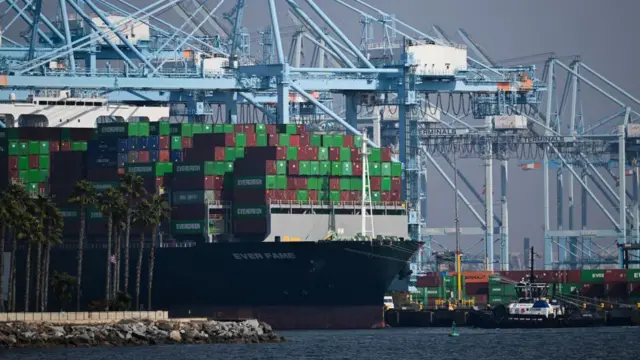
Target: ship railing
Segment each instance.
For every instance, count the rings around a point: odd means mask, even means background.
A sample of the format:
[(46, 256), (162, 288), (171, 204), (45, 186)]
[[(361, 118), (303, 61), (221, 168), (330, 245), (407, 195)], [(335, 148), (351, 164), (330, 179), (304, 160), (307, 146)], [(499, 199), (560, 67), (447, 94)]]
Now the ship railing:
[[(359, 209), (362, 204), (358, 201), (344, 201), (339, 202), (323, 201), (283, 200), (271, 200), (269, 203), (272, 208), (301, 208), (340, 209)], [(395, 202), (386, 202), (372, 203), (371, 207), (374, 210), (404, 210), (405, 206), (404, 202), (393, 201)]]

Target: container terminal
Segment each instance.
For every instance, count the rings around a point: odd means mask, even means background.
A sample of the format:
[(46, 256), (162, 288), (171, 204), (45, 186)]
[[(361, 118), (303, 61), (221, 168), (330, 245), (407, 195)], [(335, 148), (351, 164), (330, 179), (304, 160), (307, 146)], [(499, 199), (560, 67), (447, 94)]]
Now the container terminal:
[[(125, 1), (63, 0), (43, 13), (43, 0), (36, 0), (22, 12), (14, 0), (7, 0), (7, 11), (16, 17), (1, 27), (0, 102), (3, 185), (23, 184), (31, 193), (54, 197), (65, 214), (65, 243), (60, 246), (59, 264), (75, 274), (72, 248), (77, 247), (80, 218), (86, 216), (86, 248), (100, 260), (106, 248), (104, 216), (93, 208), (82, 214), (63, 203), (73, 189), (72, 179), (85, 179), (101, 190), (116, 186), (120, 176), (131, 172), (142, 176), (147, 190), (163, 194), (173, 206), (171, 219), (147, 246), (166, 253), (167, 262), (189, 263), (194, 253), (211, 263), (213, 273), (234, 273), (233, 277), (209, 279), (220, 288), (198, 294), (179, 311), (192, 312), (199, 304), (204, 315), (236, 316), (275, 307), (263, 317), (279, 317), (280, 305), (292, 310), (311, 293), (302, 276), (336, 260), (340, 265), (305, 279), (338, 310), (328, 319), (339, 319), (354, 306), (366, 309), (354, 326), (369, 327), (381, 320), (385, 291), (419, 296), (428, 307), (435, 287), (412, 285), (440, 270), (432, 255), (442, 236), (480, 236), (481, 251), (456, 246), (457, 274), (465, 267), (477, 267), (486, 272), (510, 272), (507, 184), (509, 160), (524, 159), (522, 169), (544, 171), (544, 271), (608, 271), (637, 266), (639, 249), (624, 249), (640, 240), (640, 203), (637, 191), (627, 192), (629, 182), (637, 188), (639, 171), (635, 141), (640, 131), (630, 120), (637, 115), (638, 100), (575, 57), (569, 64), (554, 55), (547, 59), (541, 72), (534, 64), (503, 65), (493, 62), (462, 28), (457, 33), (466, 45), (456, 44), (439, 26), (422, 30), (361, 0), (331, 0), (359, 20), (363, 30), (359, 44), (348, 38), (316, 0), (267, 1), (270, 24), (259, 30), (261, 49), (252, 52), (252, 35), (242, 17), (253, 5), (243, 0), (228, 2), (157, 0), (141, 9)], [(274, 244), (308, 249), (295, 263), (311, 262), (313, 266), (303, 271), (295, 267), (274, 268), (278, 277), (295, 275), (299, 282), (290, 289), (251, 287), (241, 281), (261, 282), (260, 267), (232, 265), (200, 246), (226, 246), (234, 260), (292, 259), (291, 252), (261, 249)], [(431, 227), (426, 211), (428, 166), (445, 178), (459, 200), (478, 220), (476, 227), (462, 226), (455, 215), (455, 227)], [(589, 125), (578, 115), (580, 87), (586, 86), (614, 102), (618, 111)], [(479, 158), (486, 170), (482, 194), (471, 188), (471, 194), (483, 204), (479, 212), (457, 186), (458, 179), (469, 185), (456, 163), (456, 157)], [(574, 202), (569, 202), (568, 228), (561, 214), (552, 230), (549, 212), (551, 168), (556, 172), (558, 208), (565, 208), (565, 189), (572, 200), (576, 182), (583, 193), (581, 231), (575, 225)], [(301, 324), (284, 324), (286, 328), (343, 327), (321, 319), (327, 304), (320, 302), (300, 311)], [(336, 254), (332, 244), (344, 244), (353, 254), (372, 253), (388, 263), (412, 263), (408, 266), (386, 266), (387, 272)], [(590, 197), (612, 223), (611, 229), (591, 229), (587, 222), (586, 199)], [(336, 294), (346, 288), (333, 282), (346, 271), (357, 277), (349, 291), (360, 293), (353, 299)], [(587, 180), (605, 191), (621, 214), (612, 214), (590, 189)], [(494, 211), (493, 165), (500, 161), (500, 212)], [(201, 284), (200, 262), (190, 262), (191, 284)], [(14, 22), (26, 24), (25, 41), (15, 41)], [(175, 276), (171, 265), (157, 265), (158, 276)], [(486, 294), (466, 294), (475, 302), (492, 301), (488, 289)], [(166, 11), (175, 12), (180, 21), (174, 24), (159, 16)], [(444, 160), (455, 169), (453, 182), (440, 165)], [(302, 43), (312, 46), (312, 60), (303, 60)], [(603, 177), (598, 168), (612, 173), (614, 185)], [(170, 306), (176, 299), (157, 299), (158, 306)], [(365, 142), (372, 151), (363, 157), (358, 148)], [(595, 85), (595, 80), (610, 84), (610, 93)], [(372, 248), (374, 235), (383, 235), (378, 248)], [(384, 38), (375, 39), (373, 30), (380, 28)], [(567, 79), (564, 88), (556, 83), (561, 75)], [(416, 244), (425, 244), (413, 257)], [(366, 251), (354, 244), (370, 244)], [(292, 41), (285, 57), (286, 40)]]

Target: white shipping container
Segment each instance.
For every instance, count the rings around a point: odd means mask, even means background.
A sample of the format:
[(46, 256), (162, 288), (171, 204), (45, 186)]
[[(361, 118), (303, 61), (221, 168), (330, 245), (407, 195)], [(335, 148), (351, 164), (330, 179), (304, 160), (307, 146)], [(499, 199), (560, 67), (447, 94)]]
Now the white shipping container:
[[(123, 21), (126, 17), (113, 15), (108, 15), (107, 19), (127, 40), (133, 44), (137, 44), (138, 41), (148, 41), (150, 38), (150, 32), (149, 25), (142, 22), (131, 20)], [(103, 32), (107, 33), (107, 38), (117, 45), (125, 45), (109, 28), (99, 17), (93, 17), (92, 20), (98, 27)], [(104, 44), (106, 43), (101, 37), (97, 42)]]
[(416, 72), (419, 74), (434, 75), (454, 75), (459, 71), (467, 70), (467, 48), (460, 46), (445, 46), (433, 44), (422, 44), (408, 47), (407, 51), (413, 59), (413, 63), (417, 66)]
[(640, 138), (640, 124), (636, 123), (629, 123), (631, 124), (627, 124), (626, 132), (626, 136), (630, 138)]
[(501, 130), (515, 130), (519, 129), (526, 130), (527, 128), (527, 118), (521, 115), (507, 115), (503, 116), (494, 116), (494, 129)]

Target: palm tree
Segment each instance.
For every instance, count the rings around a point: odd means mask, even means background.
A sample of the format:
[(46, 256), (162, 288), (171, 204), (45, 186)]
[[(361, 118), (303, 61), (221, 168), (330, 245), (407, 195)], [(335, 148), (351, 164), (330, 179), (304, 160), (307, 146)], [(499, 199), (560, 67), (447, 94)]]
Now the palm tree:
[[(27, 252), (25, 262), (25, 293), (24, 300), (25, 304), (24, 309), (25, 313), (29, 311), (30, 295), (31, 266), (32, 262), (32, 249), (35, 244), (39, 248), (41, 248), (43, 233), (42, 228), (43, 224), (42, 219), (43, 215), (36, 202), (33, 198), (28, 198), (26, 202), (26, 211), (19, 226), (21, 229), (21, 233), (26, 241), (27, 247)], [(39, 252), (40, 258), (41, 256), (41, 252)]]
[(152, 294), (153, 276), (155, 257), (156, 237), (159, 226), (170, 217), (170, 207), (165, 197), (155, 194), (149, 202), (149, 226), (151, 230), (151, 248), (149, 256), (148, 281), (148, 310), (151, 311), (151, 302)]
[(106, 274), (105, 297), (107, 304), (111, 294), (111, 279), (112, 257), (112, 243), (114, 223), (113, 224), (114, 213), (120, 206), (119, 202), (125, 202), (124, 198), (119, 191), (112, 188), (110, 188), (99, 195), (97, 199), (97, 205), (103, 216), (107, 217), (107, 249)]
[[(43, 225), (44, 237), (43, 241), (44, 251), (44, 259), (42, 262), (42, 270), (38, 270), (38, 278), (40, 286), (36, 287), (37, 294), (36, 298), (40, 297), (40, 311), (46, 311), (48, 303), (48, 297), (50, 262), (50, 255), (51, 247), (56, 245), (62, 242), (62, 233), (64, 218), (51, 198), (47, 197), (38, 197), (39, 205), (43, 213)], [(40, 269), (41, 265), (39, 259), (36, 266)], [(40, 259), (40, 254), (37, 258)]]
[(120, 189), (127, 202), (127, 209), (125, 230), (124, 261), (124, 292), (128, 294), (129, 286), (129, 250), (130, 236), (132, 212), (131, 209), (135, 206), (135, 202), (146, 194), (143, 180), (140, 176), (133, 174), (126, 174), (121, 178)]
[(76, 299), (76, 310), (80, 311), (81, 296), (82, 268), (85, 232), (86, 211), (87, 207), (95, 203), (95, 190), (92, 184), (85, 180), (81, 180), (76, 185), (69, 199), (69, 203), (80, 205), (80, 223), (77, 258)]
[(6, 190), (0, 193), (0, 312), (5, 312), (4, 299), (4, 259), (5, 237), (7, 230), (8, 224), (11, 214), (9, 208), (11, 202), (9, 198), (9, 194)]
[(114, 276), (114, 283), (112, 291), (112, 298), (116, 300), (118, 293), (121, 290), (120, 285), (121, 275), (121, 257), (122, 247), (121, 242), (122, 238), (122, 234), (126, 226), (126, 219), (128, 211), (127, 203), (124, 196), (120, 196), (121, 201), (118, 201), (113, 210), (113, 223), (115, 239), (115, 253)]
[(25, 221), (27, 221), (26, 204), (29, 200), (30, 196), (23, 186), (19, 184), (11, 184), (5, 193), (5, 205), (8, 212), (11, 216), (7, 218), (6, 226), (10, 229), (12, 244), (9, 273), (9, 311), (15, 311), (16, 276), (16, 253), (18, 245), (18, 240), (24, 238)]
[(149, 227), (152, 221), (151, 205), (149, 201), (145, 199), (141, 200), (135, 210), (133, 218), (133, 222), (140, 230), (140, 234), (138, 258), (136, 269), (136, 310), (139, 310), (140, 301), (140, 293), (141, 277), (143, 256), (145, 237), (145, 232)]

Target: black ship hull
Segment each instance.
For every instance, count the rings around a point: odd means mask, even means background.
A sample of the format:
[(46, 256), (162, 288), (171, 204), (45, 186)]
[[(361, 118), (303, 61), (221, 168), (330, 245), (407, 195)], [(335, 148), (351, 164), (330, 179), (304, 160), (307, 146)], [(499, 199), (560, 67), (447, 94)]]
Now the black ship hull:
[[(271, 242), (253, 243), (227, 243), (205, 244), (182, 248), (156, 248), (152, 303), (153, 309), (168, 310), (173, 317), (254, 318), (270, 323), (275, 329), (366, 328), (384, 325), (383, 296), (396, 276), (407, 276), (407, 262), (422, 243), (412, 241), (392, 242), (323, 241), (319, 242), (278, 243)], [(89, 249), (84, 251), (82, 302), (86, 308), (91, 301), (105, 299), (106, 264), (107, 260), (106, 249)], [(51, 271), (62, 271), (76, 275), (76, 249), (54, 249), (51, 255)], [(141, 276), (140, 303), (146, 308), (148, 288), (148, 248), (144, 252)], [(135, 304), (136, 269), (138, 254), (137, 248), (130, 251), (129, 291)], [(24, 282), (18, 270), (17, 304), (21, 304), (21, 286)], [(53, 310), (59, 305), (51, 303)]]

